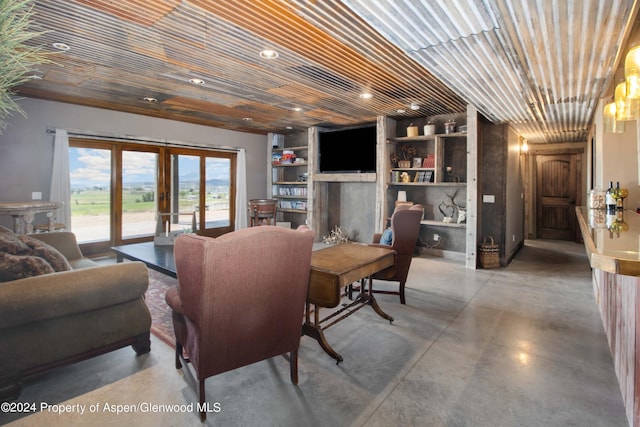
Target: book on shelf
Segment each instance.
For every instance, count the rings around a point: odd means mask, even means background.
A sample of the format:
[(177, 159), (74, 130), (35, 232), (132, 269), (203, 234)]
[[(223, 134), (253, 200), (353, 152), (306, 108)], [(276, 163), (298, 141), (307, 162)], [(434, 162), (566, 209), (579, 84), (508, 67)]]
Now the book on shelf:
[(424, 158), (422, 166), (424, 168), (435, 168), (435, 155), (433, 154), (429, 154)]

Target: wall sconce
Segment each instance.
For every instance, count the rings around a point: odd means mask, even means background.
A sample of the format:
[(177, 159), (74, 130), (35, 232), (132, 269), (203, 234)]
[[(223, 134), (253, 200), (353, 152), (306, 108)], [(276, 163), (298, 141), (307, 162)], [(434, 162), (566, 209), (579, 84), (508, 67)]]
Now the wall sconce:
[(626, 93), (628, 98), (635, 99), (640, 99), (640, 45), (639, 45), (632, 48), (627, 54), (625, 60), (625, 71)]
[(525, 140), (523, 137), (521, 147), (521, 152), (523, 153), (527, 153), (529, 149), (528, 143), (526, 138)]
[(603, 128), (604, 132), (611, 133), (625, 133), (625, 121), (618, 121), (616, 118), (616, 104), (613, 100), (604, 106), (603, 115)]
[(616, 117), (616, 121), (622, 121), (635, 120), (640, 118), (640, 99), (633, 99), (626, 96), (626, 82), (621, 82), (616, 86), (615, 91)]

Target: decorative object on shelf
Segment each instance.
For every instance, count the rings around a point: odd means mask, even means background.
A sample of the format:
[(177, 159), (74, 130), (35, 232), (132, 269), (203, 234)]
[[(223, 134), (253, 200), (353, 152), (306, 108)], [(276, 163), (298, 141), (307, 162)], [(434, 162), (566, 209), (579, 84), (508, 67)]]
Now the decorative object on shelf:
[(466, 207), (455, 202), (455, 198), (458, 192), (458, 188), (452, 193), (446, 193), (448, 200), (443, 200), (439, 205), (439, 209), (443, 216), (443, 223), (451, 223), (454, 221), (454, 217), (457, 216), (457, 223), (461, 224), (466, 222)]
[(420, 168), (422, 165), (422, 158), (420, 157), (414, 157), (413, 160), (413, 168)]
[(450, 121), (445, 122), (444, 127), (445, 125), (445, 133), (448, 134), (455, 133), (456, 129), (456, 123), (454, 120), (450, 120)]
[(409, 161), (417, 154), (417, 150), (416, 148), (412, 146), (407, 144), (403, 144), (400, 148), (400, 154), (401, 160)]
[(424, 134), (425, 136), (434, 135), (435, 133), (435, 124), (433, 124), (430, 120), (424, 127)]
[(298, 176), (298, 181), (301, 182), (306, 182), (308, 179), (308, 172), (307, 174), (306, 172), (301, 175)]
[(292, 150), (283, 150), (282, 157), (280, 163), (283, 164), (291, 164), (295, 162), (296, 160), (296, 155), (294, 151)]
[(333, 230), (330, 231), (329, 235), (323, 236), (322, 241), (328, 244), (340, 244), (349, 242), (351, 239), (351, 237), (346, 229), (344, 230), (340, 228), (340, 227), (336, 225)]
[(453, 170), (452, 166), (446, 166), (445, 171), (446, 169), (447, 177), (447, 181), (452, 182), (452, 176)]
[(435, 168), (435, 155), (433, 154), (428, 154), (424, 159), (422, 167), (425, 168)]
[(401, 182), (406, 183), (410, 182), (410, 177), (408, 173), (406, 172), (402, 172), (400, 176)]
[(466, 133), (467, 131), (467, 125), (460, 125), (458, 128), (458, 132), (462, 133)]
[(411, 123), (407, 129), (407, 137), (414, 137), (418, 136), (418, 127)]

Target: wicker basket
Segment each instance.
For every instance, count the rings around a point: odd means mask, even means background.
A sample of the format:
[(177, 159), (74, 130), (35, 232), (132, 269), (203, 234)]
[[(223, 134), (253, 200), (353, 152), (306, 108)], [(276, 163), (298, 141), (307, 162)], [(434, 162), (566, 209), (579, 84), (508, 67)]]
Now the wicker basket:
[(486, 236), (483, 242), (480, 246), (480, 264), (481, 268), (496, 268), (500, 266), (499, 255), (499, 245), (495, 244), (494, 239), (488, 235), (489, 243)]

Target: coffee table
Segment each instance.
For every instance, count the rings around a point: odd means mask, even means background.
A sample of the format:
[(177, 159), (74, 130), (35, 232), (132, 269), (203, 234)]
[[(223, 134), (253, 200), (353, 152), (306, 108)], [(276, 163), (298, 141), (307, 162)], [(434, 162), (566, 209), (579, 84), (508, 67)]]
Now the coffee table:
[(148, 267), (171, 277), (176, 278), (177, 276), (175, 264), (173, 246), (168, 245), (164, 246), (157, 246), (152, 242), (139, 243), (116, 246), (110, 248), (117, 254), (117, 262), (121, 262), (125, 259), (142, 262)]

